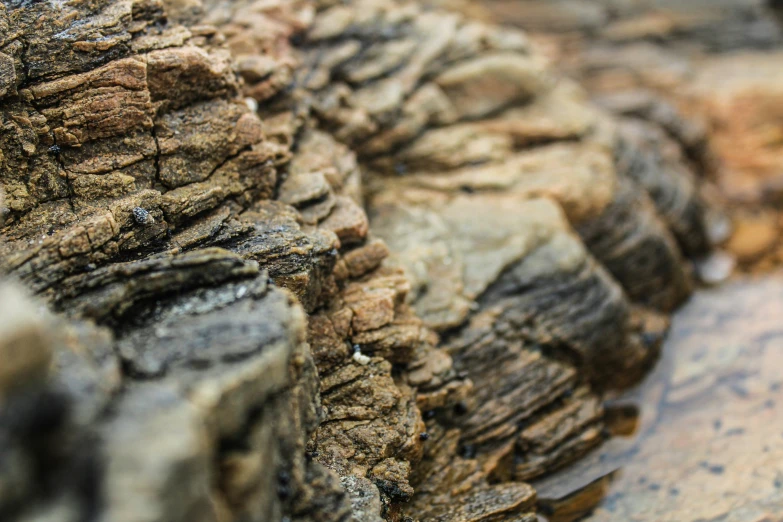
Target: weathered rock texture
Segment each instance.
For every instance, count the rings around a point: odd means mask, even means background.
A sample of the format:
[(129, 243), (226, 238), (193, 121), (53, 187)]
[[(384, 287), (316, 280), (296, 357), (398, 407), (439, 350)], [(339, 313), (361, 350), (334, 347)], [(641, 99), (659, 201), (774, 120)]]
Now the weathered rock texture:
[[(586, 87), (598, 103), (620, 115), (656, 127), (682, 150), (696, 172), (714, 184), (720, 199), (735, 221), (734, 233), (724, 248), (736, 257), (740, 269), (765, 270), (783, 260), (778, 240), (781, 223), (779, 210), (783, 152), (779, 140), (783, 127), (780, 111), (783, 34), (780, 2), (772, 0), (607, 1), (569, 0), (540, 1), (536, 0), (473, 2), (469, 0), (441, 0), (439, 4), (466, 11), (482, 19), (523, 27), (559, 67)], [(724, 238), (728, 233), (723, 225), (716, 227), (716, 237)]]
[[(21, 319), (2, 325), (2, 348), (20, 361), (2, 372), (0, 408), (10, 416), (0, 445), (13, 463), (0, 491), (1, 518), (123, 521), (344, 520), (535, 520), (535, 491), (527, 482), (580, 457), (604, 440), (601, 392), (634, 381), (655, 357), (667, 314), (688, 296), (691, 284), (686, 258), (708, 249), (702, 203), (676, 146), (650, 126), (619, 123), (592, 106), (577, 86), (552, 74), (523, 34), (405, 0), (299, 1), (74, 0), (61, 2), (13, 2), (0, 5), (3, 227), (0, 239), (0, 267), (58, 313), (52, 318), (35, 306)], [(24, 299), (5, 289), (2, 302), (23, 311)]]
[[(466, 502), (468, 492), (482, 491), (484, 480), (529, 480), (576, 458), (601, 442), (601, 406), (584, 383), (618, 384), (645, 365), (655, 350), (656, 318), (636, 306), (669, 311), (689, 293), (680, 249), (694, 254), (706, 250), (701, 205), (688, 174), (676, 158), (664, 157), (651, 135), (642, 132), (624, 139), (615, 124), (588, 104), (577, 87), (548, 73), (522, 35), (452, 16), (367, 2), (360, 15), (339, 4), (323, 11), (305, 43), (315, 72), (307, 71), (305, 87), (314, 92), (313, 108), (322, 126), (356, 149), (367, 176), (366, 195), (372, 229), (390, 245), (392, 266), (403, 267), (412, 284), (412, 305), (428, 326), (441, 334), (445, 348), (476, 389), (457, 410), (433, 410), (425, 459), (415, 474), (414, 512), (433, 519)], [(517, 507), (496, 505), (497, 513), (522, 513)], [(377, 27), (392, 26), (381, 41), (376, 41)], [(335, 37), (347, 32), (351, 39)]]
[[(623, 135), (658, 141), (661, 158), (684, 158), (707, 196), (720, 203), (733, 222), (733, 232), (724, 220), (717, 220), (710, 226), (713, 237), (722, 242), (726, 252), (710, 258), (698, 268), (708, 283), (728, 276), (735, 259), (740, 270), (763, 271), (779, 266), (781, 260), (780, 235), (781, 225), (779, 192), (782, 163), (779, 135), (783, 132), (780, 105), (783, 34), (780, 27), (780, 2), (747, 0), (669, 2), (665, 0), (608, 2), (523, 0), (517, 1), (460, 2), (447, 0), (442, 3), (487, 21), (522, 27), (553, 64), (586, 87), (595, 102), (622, 118)], [(585, 472), (589, 466), (576, 469), (568, 487), (558, 487), (556, 520), (567, 520), (593, 506), (608, 478), (590, 482), (600, 475)], [(613, 509), (616, 498), (611, 499), (600, 519), (644, 517), (637, 508), (645, 503), (622, 490), (623, 502), (632, 507), (623, 513)], [(716, 514), (675, 514), (667, 511), (671, 496), (661, 503), (660, 497), (654, 502), (661, 510), (650, 519), (712, 518)], [(604, 472), (616, 470), (617, 464), (594, 460), (591, 466)], [(720, 516), (762, 517), (737, 508)], [(548, 503), (551, 484), (536, 482)], [(708, 509), (722, 509), (717, 495)], [(661, 484), (640, 468), (640, 473), (657, 486)], [(627, 441), (619, 446), (626, 455), (632, 447)], [(672, 174), (683, 167), (669, 161)], [(679, 479), (668, 482), (679, 492)], [(675, 469), (678, 476), (685, 476), (684, 467)], [(642, 464), (655, 468), (654, 458)]]
[[(78, 412), (87, 394), (65, 394), (62, 407), (54, 406), (58, 429), (95, 438), (92, 476), (93, 484), (72, 486), (66, 471), (48, 474), (45, 465), (36, 467), (46, 477), (10, 477), (0, 503), (7, 516), (22, 519), (69, 509), (68, 520), (213, 520), (346, 519), (352, 506), (337, 476), (306, 457), (305, 445), (324, 417), (304, 312), (321, 307), (335, 284), (332, 274), (342, 241), (363, 240), (367, 232), (363, 212), (345, 197), (310, 222), (285, 202), (273, 200), (285, 173), (308, 161), (306, 139), (301, 140), (299, 163), (291, 161), (292, 143), (274, 134), (239, 96), (239, 81), (221, 35), (212, 27), (168, 24), (160, 3), (118, 2), (16, 3), (3, 6), (3, 53), (14, 65), (3, 101), (3, 182), (7, 212), (2, 247), (2, 267), (62, 313), (109, 327), (114, 336), (101, 329), (103, 344), (83, 340), (75, 351), (88, 359), (114, 360), (113, 382), (96, 375), (91, 386), (105, 389), (104, 399), (70, 429), (68, 403)], [(55, 433), (26, 451), (47, 463), (47, 452), (62, 451)], [(345, 161), (331, 171), (330, 184), (348, 183), (352, 168)], [(26, 426), (39, 421), (22, 416), (20, 429), (9, 423), (11, 441), (26, 441)], [(28, 391), (6, 399), (8, 411), (26, 406)], [(61, 377), (64, 387), (80, 389), (81, 372)], [(50, 485), (41, 491), (24, 486), (42, 480)], [(83, 445), (77, 445), (70, 459), (79, 464)], [(291, 289), (300, 305), (289, 292), (270, 287), (274, 281)], [(83, 510), (68, 495), (77, 495), (86, 498)], [(28, 392), (40, 395), (48, 384)]]

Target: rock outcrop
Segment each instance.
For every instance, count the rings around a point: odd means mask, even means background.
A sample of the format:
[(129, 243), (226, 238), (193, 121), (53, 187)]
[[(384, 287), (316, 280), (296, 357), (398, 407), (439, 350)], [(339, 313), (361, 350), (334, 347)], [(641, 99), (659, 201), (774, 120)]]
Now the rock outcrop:
[(523, 33), (406, 0), (296, 1), (75, 0), (71, 2), (13, 2), (0, 6), (0, 134), (4, 224), (0, 238), (0, 268), (55, 312), (51, 315), (8, 288), (0, 301), (25, 317), (1, 325), (0, 344), (13, 362), (0, 379), (0, 408), (10, 416), (0, 446), (13, 462), (0, 494), (0, 512), (11, 519), (154, 521), (313, 520), (535, 520), (536, 490), (526, 483), (582, 456), (605, 440), (601, 393), (635, 381), (655, 358), (667, 316), (691, 291), (687, 258), (708, 250), (702, 201), (680, 150), (645, 122), (619, 122), (591, 104), (579, 86), (552, 73)]
[(666, 0), (616, 2), (579, 0), (540, 1), (536, 0), (473, 2), (466, 0), (438, 0), (434, 3), (469, 12), (480, 19), (522, 27), (559, 68), (587, 88), (596, 102), (637, 126), (643, 125), (666, 137), (667, 148), (686, 158), (713, 202), (725, 208), (735, 225), (732, 233), (723, 218), (714, 220), (713, 235), (735, 259), (740, 270), (761, 271), (780, 263), (781, 249), (778, 240), (780, 226), (781, 146), (780, 94), (783, 35), (780, 3), (770, 0), (737, 0), (673, 2)]

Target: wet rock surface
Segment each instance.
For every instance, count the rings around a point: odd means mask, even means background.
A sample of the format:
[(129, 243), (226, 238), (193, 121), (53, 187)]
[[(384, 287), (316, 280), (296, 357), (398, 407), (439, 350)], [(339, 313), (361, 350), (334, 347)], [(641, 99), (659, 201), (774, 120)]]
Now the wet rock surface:
[[(620, 120), (599, 109), (577, 85), (553, 72), (523, 32), (408, 0), (288, 1), (75, 0), (71, 2), (11, 2), (0, 5), (0, 181), (3, 195), (0, 270), (36, 296), (27, 316), (4, 323), (0, 343), (15, 363), (0, 371), (0, 409), (10, 415), (0, 446), (10, 463), (0, 491), (0, 514), (10, 519), (157, 521), (535, 520), (538, 501), (532, 482), (584, 456), (607, 440), (603, 393), (635, 382), (654, 361), (671, 312), (693, 289), (688, 259), (709, 250), (704, 204), (688, 162), (692, 149), (648, 122)], [(13, 309), (32, 299), (4, 289)], [(50, 413), (37, 405), (53, 394)]]
[[(779, 318), (783, 301), (783, 286), (779, 275), (735, 280), (720, 288), (699, 292), (675, 317), (659, 365), (641, 386), (606, 406), (614, 412), (610, 424), (618, 437), (573, 468), (534, 483), (549, 520), (625, 521), (630, 520), (689, 521), (706, 520), (778, 520), (783, 499), (778, 461), (781, 448), (780, 377), (776, 370), (780, 341)], [(597, 505), (593, 513), (584, 518), (580, 517)]]

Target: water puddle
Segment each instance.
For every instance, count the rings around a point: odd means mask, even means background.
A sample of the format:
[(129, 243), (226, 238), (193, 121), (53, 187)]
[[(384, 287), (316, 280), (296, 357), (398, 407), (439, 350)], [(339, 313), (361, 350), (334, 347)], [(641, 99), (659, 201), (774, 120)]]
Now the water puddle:
[(698, 292), (676, 316), (659, 365), (639, 388), (609, 405), (607, 417), (615, 437), (601, 449), (571, 468), (536, 482), (542, 510), (551, 522), (587, 521), (592, 522), (783, 522), (783, 275), (734, 281), (721, 287)]

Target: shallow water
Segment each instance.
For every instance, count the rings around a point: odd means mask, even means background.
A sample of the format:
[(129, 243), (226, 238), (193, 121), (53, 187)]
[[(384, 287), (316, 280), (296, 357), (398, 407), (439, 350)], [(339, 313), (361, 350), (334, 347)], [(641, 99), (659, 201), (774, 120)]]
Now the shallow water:
[[(543, 510), (550, 512), (550, 522), (581, 520), (592, 522), (640, 521), (651, 522), (783, 522), (783, 274), (766, 278), (737, 280), (719, 288), (699, 291), (675, 317), (660, 363), (643, 384), (609, 408), (615, 432), (625, 434), (615, 437), (600, 450), (573, 467), (537, 483)], [(602, 499), (592, 514), (580, 518), (598, 499)]]

